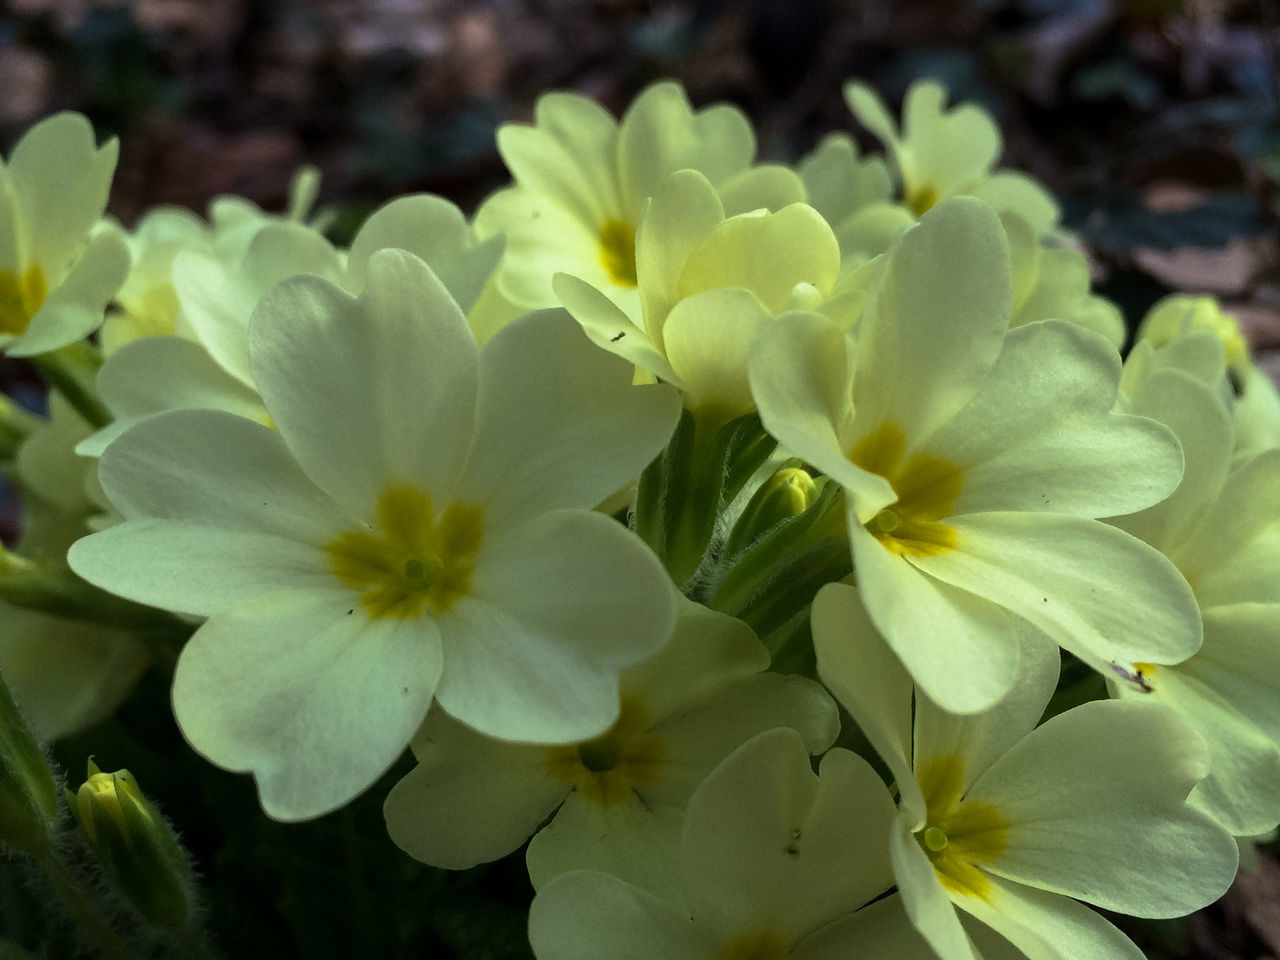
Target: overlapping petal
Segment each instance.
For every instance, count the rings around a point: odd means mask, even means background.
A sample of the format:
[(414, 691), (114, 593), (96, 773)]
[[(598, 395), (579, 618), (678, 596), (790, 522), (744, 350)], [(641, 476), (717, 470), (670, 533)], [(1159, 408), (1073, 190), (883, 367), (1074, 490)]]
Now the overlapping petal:
[(604, 731), (618, 714), (618, 670), (651, 654), (669, 637), (675, 617), (667, 576), (659, 561), (626, 530), (607, 516), (583, 511), (551, 511), (508, 531), (496, 531), (479, 555), (469, 594), (440, 619), (447, 669), (436, 695), (442, 706), (458, 719), (488, 735), (526, 742), (563, 743), (587, 739)]
[(474, 424), (478, 350), (461, 311), (440, 282), (419, 259), (401, 250), (384, 250), (369, 258), (367, 288), (358, 300), (317, 277), (297, 277), (274, 288), (256, 308), (249, 339), (253, 376), (268, 410), (290, 450), (309, 477), (351, 512), (367, 513), (388, 482), (412, 481), (436, 495), (449, 497), (460, 474)]
[(295, 590), (265, 594), (239, 603), (211, 618), (184, 648), (175, 673), (173, 697), (175, 715), (186, 739), (204, 756), (227, 769), (253, 771), (265, 812), (281, 820), (307, 819), (337, 809), (369, 786), (399, 757), (425, 715), (442, 667), (439, 634), (431, 621), (373, 620), (352, 614), (332, 590)]
[(886, 422), (895, 422), (908, 436), (908, 453), (966, 405), (982, 385), (1000, 354), (1011, 311), (1011, 285), (1008, 245), (997, 215), (980, 201), (960, 196), (940, 203), (900, 237), (879, 283), (868, 300), (859, 338), (853, 386), (853, 403), (858, 422), (871, 430)]
[(633, 387), (631, 365), (598, 349), (584, 336), (578, 324), (564, 311), (548, 311), (542, 316), (528, 316), (505, 327), (487, 344), (480, 358), (475, 432), (471, 456), (459, 483), (458, 496), (484, 505), (493, 523), (514, 523), (542, 511), (566, 507), (590, 508), (636, 477), (667, 442), (679, 416), (680, 402), (675, 390), (659, 385)]

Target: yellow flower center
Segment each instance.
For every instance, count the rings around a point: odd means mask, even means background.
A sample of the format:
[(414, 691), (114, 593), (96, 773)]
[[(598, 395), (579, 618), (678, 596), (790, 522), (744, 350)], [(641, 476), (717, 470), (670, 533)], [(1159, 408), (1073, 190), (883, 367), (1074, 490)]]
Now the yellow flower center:
[(646, 788), (658, 781), (666, 758), (663, 740), (650, 730), (651, 720), (642, 702), (634, 695), (623, 695), (619, 715), (610, 729), (594, 740), (549, 748), (546, 755), (546, 767), (551, 776), (574, 787), (585, 799), (604, 807), (629, 801), (633, 792)]
[(940, 881), (950, 891), (971, 896), (985, 897), (990, 887), (989, 879), (979, 866), (997, 859), (1006, 847), (1008, 823), (997, 808), (991, 805), (962, 799), (964, 764), (958, 756), (944, 755), (932, 759), (921, 766), (915, 775), (926, 802), (926, 825), (916, 833), (917, 841), (928, 856)]
[(768, 929), (739, 935), (724, 943), (710, 960), (786, 960), (790, 951), (790, 943), (774, 931)]
[(849, 457), (851, 462), (888, 480), (898, 498), (893, 504), (882, 510), (866, 524), (866, 529), (888, 550), (900, 556), (935, 555), (956, 548), (956, 535), (954, 528), (940, 521), (947, 515), (963, 487), (964, 480), (963, 469), (941, 458), (921, 453), (904, 460), (906, 441), (904, 433), (896, 424), (886, 422), (862, 438), (854, 447)]
[(617, 219), (610, 219), (603, 224), (600, 231), (599, 239), (601, 247), (600, 254), (601, 263), (612, 282), (618, 285), (632, 287), (637, 285), (635, 254), (635, 231), (627, 222)]
[(940, 197), (937, 191), (932, 185), (922, 184), (911, 189), (906, 197), (906, 204), (918, 218), (933, 207), (939, 201)]
[(48, 292), (46, 280), (42, 270), (38, 265), (32, 265), (21, 278), (11, 271), (0, 271), (0, 333), (22, 335), (46, 298)]
[(462, 504), (452, 504), (437, 516), (429, 494), (413, 487), (390, 487), (379, 498), (375, 509), (377, 532), (362, 530), (344, 532), (325, 546), (332, 572), (344, 585), (359, 592), (361, 604), (372, 618), (412, 618), (427, 612), (437, 615), (448, 611), (457, 600), (468, 593), (476, 555), (482, 541), (483, 521), (480, 509)]

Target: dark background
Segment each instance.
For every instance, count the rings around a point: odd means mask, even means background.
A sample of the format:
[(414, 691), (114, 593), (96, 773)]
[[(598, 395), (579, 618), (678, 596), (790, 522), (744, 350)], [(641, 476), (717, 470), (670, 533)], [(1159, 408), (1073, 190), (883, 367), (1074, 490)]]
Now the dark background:
[[(507, 178), (492, 141), (497, 123), (527, 120), (537, 94), (555, 88), (578, 90), (619, 113), (645, 83), (666, 75), (683, 81), (695, 105), (730, 99), (753, 117), (764, 159), (795, 161), (830, 129), (856, 130), (840, 94), (848, 76), (871, 81), (894, 106), (913, 77), (931, 75), (992, 110), (1006, 134), (1005, 164), (1029, 170), (1056, 192), (1093, 262), (1099, 291), (1117, 300), (1133, 324), (1154, 300), (1172, 290), (1216, 293), (1239, 316), (1265, 367), (1280, 374), (1280, 256), (1277, 249), (1280, 167), (1280, 17), (1274, 0), (774, 0), (679, 2), (628, 0), (278, 0), (8, 0), (0, 14), (0, 142), (8, 146), (38, 118), (63, 107), (87, 113), (102, 136), (119, 135), (122, 149), (110, 209), (128, 227), (153, 203), (176, 203), (201, 211), (214, 194), (236, 192), (278, 211), (294, 168), (309, 162), (322, 170), (321, 205), (337, 208), (335, 239), (348, 238), (368, 211), (399, 193), (440, 192), (468, 211)], [(381, 831), (380, 802), (400, 768), (350, 809), (307, 825), (280, 826), (262, 818), (246, 778), (224, 775), (192, 755), (170, 724), (165, 680), (153, 672), (116, 720), (57, 749), (76, 784), (86, 754), (97, 751), (104, 770), (129, 765), (147, 791), (177, 819), (210, 889), (209, 925), (226, 956), (521, 956), (526, 890), (519, 858), (454, 876), (422, 868), (394, 849)], [(1280, 868), (1268, 853), (1258, 874), (1243, 877), (1221, 903), (1183, 922), (1120, 922), (1153, 958), (1280, 958)], [(0, 869), (0, 931), (32, 945), (40, 935), (29, 897)], [(7, 362), (0, 374), (13, 390), (35, 384), (24, 368)]]

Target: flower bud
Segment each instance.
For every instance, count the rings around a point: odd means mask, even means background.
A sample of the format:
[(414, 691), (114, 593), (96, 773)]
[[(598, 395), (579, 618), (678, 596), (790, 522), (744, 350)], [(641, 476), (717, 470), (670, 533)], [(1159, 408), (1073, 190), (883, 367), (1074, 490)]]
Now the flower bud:
[(90, 759), (88, 763), (88, 778), (74, 796), (68, 791), (69, 804), (106, 873), (124, 896), (153, 925), (171, 929), (183, 926), (188, 910), (189, 866), (171, 828), (140, 790), (128, 769), (106, 774)]
[(735, 524), (727, 546), (729, 552), (734, 553), (746, 547), (761, 534), (782, 520), (801, 515), (812, 505), (818, 494), (818, 487), (809, 473), (797, 466), (789, 466), (776, 471), (753, 495)]

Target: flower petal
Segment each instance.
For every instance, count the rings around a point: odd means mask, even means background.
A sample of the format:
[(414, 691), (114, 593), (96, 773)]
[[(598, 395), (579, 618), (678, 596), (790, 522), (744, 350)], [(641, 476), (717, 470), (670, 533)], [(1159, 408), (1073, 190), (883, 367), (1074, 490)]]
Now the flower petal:
[(989, 709), (975, 714), (959, 715), (946, 713), (926, 698), (916, 698), (914, 767), (918, 771), (936, 757), (957, 757), (963, 759), (962, 795), (976, 779), (1036, 726), (1054, 692), (1059, 675), (1060, 655), (1056, 644), (1029, 625), (1020, 623), (1017, 678), (1011, 691)]
[(1092, 909), (1071, 899), (995, 878), (989, 878), (989, 899), (967, 898), (958, 902), (962, 908), (1000, 934), (1029, 960), (1142, 960), (1145, 956), (1121, 931)]
[(1038, 321), (1010, 331), (994, 368), (967, 406), (928, 441), (928, 452), (964, 469), (964, 485), (951, 509), (951, 514), (1008, 510), (1052, 512), (1091, 517), (1119, 515), (1145, 508), (1171, 494), (1180, 480), (1183, 458), (1170, 430), (1150, 418), (1112, 414), (1120, 368), (1118, 355), (1101, 337), (1062, 321)]
[(679, 387), (684, 385), (672, 369), (665, 355), (644, 330), (639, 327), (606, 295), (579, 277), (564, 273), (557, 273), (552, 280), (556, 297), (581, 325), (584, 332), (594, 344), (632, 363), (641, 370), (653, 377)]
[(964, 800), (993, 805), (1007, 822), (1004, 850), (983, 865), (989, 873), (1087, 901), (1111, 910), (1147, 917), (1178, 917), (1212, 902), (1227, 889), (1235, 875), (1238, 853), (1230, 834), (1210, 817), (1186, 804), (1187, 794), (1208, 769), (1209, 757), (1203, 741), (1193, 729), (1159, 705), (1094, 700), (1051, 718), (1004, 754), (973, 784)]
[(77, 453), (88, 456), (100, 455), (106, 445), (135, 424), (152, 415), (175, 409), (215, 409), (265, 424), (266, 412), (257, 394), (218, 365), (200, 344), (177, 337), (154, 336), (131, 341), (110, 356), (98, 373), (97, 384), (100, 397), (116, 419), (76, 447)]
[(850, 368), (846, 335), (834, 322), (817, 314), (793, 313), (780, 316), (757, 336), (748, 361), (749, 384), (765, 427), (787, 450), (812, 464), (854, 494), (865, 509), (875, 511), (897, 499), (887, 480), (851, 464), (846, 454), (851, 445)]
[(4, 351), (14, 357), (32, 356), (70, 344), (96, 330), (103, 321), (107, 304), (123, 282), (129, 270), (130, 256), (128, 248), (118, 229), (105, 224), (93, 232), (68, 273), (49, 295), (32, 318), (27, 330)]
[(937, 955), (911, 924), (899, 895), (891, 895), (866, 906), (821, 928), (795, 945), (791, 955), (809, 960), (847, 960), (851, 957), (886, 958), (891, 956), (895, 960), (935, 960)]
[(819, 677), (847, 710), (890, 771), (901, 792), (901, 803), (910, 820), (924, 819), (925, 804), (912, 770), (912, 678), (869, 620), (856, 588), (839, 582), (821, 587), (812, 604), (811, 623)]
[[(1122, 698), (1164, 704), (1174, 710), (1204, 738), (1210, 753), (1210, 773), (1196, 785), (1191, 795), (1191, 802), (1214, 817), (1235, 836), (1258, 836), (1280, 824), (1280, 747), (1236, 707), (1238, 688), (1245, 703), (1267, 677), (1275, 678), (1253, 663), (1251, 675), (1239, 684), (1229, 683), (1215, 688), (1198, 680), (1201, 654), (1181, 665), (1147, 667), (1143, 682), (1150, 693), (1126, 683), (1114, 682), (1110, 685)], [(1270, 689), (1270, 698), (1276, 697), (1278, 691)]]
[(1012, 688), (1016, 675), (1018, 643), (1014, 621), (1000, 605), (914, 567), (912, 563), (888, 551), (860, 525), (850, 523), (854, 562), (860, 595), (875, 626), (925, 694), (938, 705), (955, 713), (967, 713), (989, 708)]
[(634, 535), (604, 514), (568, 510), (548, 512), (484, 545), (478, 557), (470, 594), (440, 619), (447, 668), (436, 695), (444, 709), (485, 734), (523, 742), (562, 743), (588, 739), (603, 732), (618, 713), (618, 671), (654, 653), (669, 637), (675, 621), (670, 581), (658, 560)]
[(683, 911), (639, 888), (610, 875), (582, 869), (559, 876), (540, 890), (530, 906), (529, 940), (538, 960), (597, 960), (606, 956), (614, 960), (705, 960), (718, 946), (713, 934), (692, 924)]
[(1129, 401), (1130, 412), (1157, 420), (1171, 427), (1183, 450), (1184, 469), (1180, 485), (1166, 499), (1136, 514), (1122, 518), (1115, 524), (1168, 554), (1173, 554), (1217, 498), (1225, 482), (1231, 459), (1233, 431), (1229, 412), (1219, 396), (1208, 386), (1182, 370), (1166, 369), (1156, 372), (1137, 387)]
[(684, 871), (689, 908), (696, 921), (723, 930), (767, 929), (793, 941), (878, 896), (892, 885), (888, 851), (881, 841), (895, 815), (889, 793), (866, 761), (844, 749), (826, 753), (817, 776), (811, 770), (808, 752), (794, 730), (775, 730), (760, 734), (726, 758), (696, 791), (687, 808), (684, 835)]
[(79, 113), (61, 112), (32, 127), (14, 147), (8, 163), (9, 174), (30, 235), (30, 248), (26, 250), (27, 262), (41, 264), (47, 273), (57, 273), (73, 256), (94, 224), (102, 217), (119, 151), (118, 141), (114, 138), (95, 147), (95, 135), (89, 120)]
[(998, 358), (1010, 319), (1012, 288), (1008, 244), (999, 219), (989, 207), (973, 198), (957, 197), (939, 203), (897, 239), (878, 285), (871, 293), (861, 322), (853, 387), (854, 408), (858, 422), (870, 431), (885, 423), (895, 423), (908, 437), (908, 455), (939, 426), (952, 418), (974, 396)]
[(665, 354), (663, 327), (667, 314), (680, 298), (680, 278), (690, 254), (711, 230), (724, 219), (723, 207), (715, 189), (704, 175), (693, 169), (680, 169), (663, 182), (645, 206), (637, 226), (635, 241), (636, 274), (640, 282), (639, 293), (646, 332)]
[(944, 582), (998, 604), (1030, 621), (1067, 649), (1104, 670), (1109, 662), (1175, 663), (1192, 655), (1201, 644), (1201, 627), (1194, 595), (1168, 559), (1141, 541), (1100, 522), (1069, 516), (1021, 513), (970, 514), (948, 521), (956, 531), (957, 549), (912, 558), (913, 565)]
[(766, 672), (735, 681), (700, 702), (654, 726), (654, 732), (663, 742), (665, 762), (661, 779), (651, 787), (636, 790), (646, 802), (682, 807), (709, 772), (736, 748), (761, 732), (782, 726), (799, 732), (810, 754), (819, 755), (833, 743), (839, 731), (839, 718), (833, 702), (818, 684), (804, 677)]
[(681, 410), (676, 392), (662, 385), (633, 386), (631, 365), (593, 346), (567, 312), (556, 310), (531, 314), (504, 327), (486, 345), (480, 357), (475, 435), (469, 462), (460, 481), (459, 497), (485, 505), (486, 515), (501, 523), (515, 523), (542, 511), (567, 507), (590, 508), (636, 477), (668, 442)]
[(1205, 643), (1200, 652), (1182, 668), (1199, 683), (1216, 691), (1236, 709), (1267, 733), (1273, 741), (1280, 743), (1280, 645), (1276, 641), (1276, 626), (1280, 621), (1280, 605), (1269, 603), (1243, 603), (1226, 606), (1217, 606), (1203, 610)]
[(670, 312), (664, 330), (668, 358), (686, 396), (685, 404), (689, 409), (713, 411), (710, 415), (726, 421), (756, 410), (748, 384), (747, 355), (757, 335), (769, 321), (769, 315), (753, 293), (740, 287), (710, 290), (682, 299)]
[(569, 788), (551, 775), (545, 762), (545, 749), (501, 741), (479, 734), (437, 709), (433, 709), (411, 743), (418, 763), (391, 791), (383, 806), (388, 832), (397, 846), (419, 861), (447, 869), (464, 869), (505, 856), (522, 845), (565, 798)]
[(666, 81), (652, 84), (637, 96), (621, 119), (617, 147), (618, 168), (624, 209), (637, 210), (645, 199), (655, 194), (663, 180), (672, 172), (686, 169), (697, 170), (715, 185), (748, 166), (755, 152), (755, 138), (750, 122), (739, 108), (723, 103), (694, 112), (680, 84)]
[(569, 795), (551, 822), (533, 837), (525, 855), (531, 884), (539, 890), (556, 877), (575, 869), (601, 870), (668, 900), (679, 899), (681, 887), (679, 864), (682, 812), (674, 808), (660, 805), (646, 805), (633, 794), (629, 800), (606, 807), (583, 799), (579, 794)]
[(348, 254), (346, 279), (349, 290), (358, 290), (364, 287), (368, 259), (377, 250), (387, 248), (403, 249), (421, 258), (435, 273), (465, 313), (472, 308), (503, 253), (503, 242), (497, 237), (476, 245), (470, 226), (459, 209), (446, 199), (429, 193), (398, 197), (375, 210), (364, 223), (353, 240)]
[(411, 482), (435, 495), (448, 496), (459, 474), (473, 430), (478, 353), (475, 341), (456, 303), (423, 261), (401, 250), (383, 250), (369, 258), (367, 287), (357, 301), (320, 278), (304, 276), (283, 282), (266, 295), (254, 314), (250, 335), (250, 356), (254, 377), (269, 412), (303, 470), (319, 486), (352, 511), (366, 515), (389, 482)]
[(279, 591), (243, 603), (209, 620), (192, 638), (180, 655), (174, 679), (173, 702), (177, 722), (194, 749), (226, 769), (253, 771), (264, 810), (275, 819), (298, 820), (318, 816), (342, 806), (374, 782), (403, 752), (427, 711), (441, 667), (439, 636), (431, 619), (373, 621), (350, 613), (338, 591)]
[(898, 819), (890, 827), (889, 842), (892, 867), (904, 908), (916, 930), (923, 936), (943, 960), (978, 960), (947, 893), (928, 858), (905, 821)]

